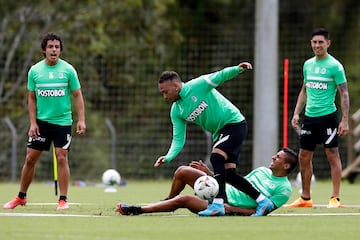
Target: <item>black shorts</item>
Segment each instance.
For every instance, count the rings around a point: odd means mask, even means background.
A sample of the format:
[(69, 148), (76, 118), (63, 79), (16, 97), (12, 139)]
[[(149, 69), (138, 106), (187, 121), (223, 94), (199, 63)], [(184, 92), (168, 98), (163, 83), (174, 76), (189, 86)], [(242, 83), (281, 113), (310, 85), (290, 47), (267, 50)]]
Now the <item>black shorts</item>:
[(337, 112), (319, 117), (309, 117), (305, 116), (301, 129), (300, 136), (300, 148), (305, 150), (314, 151), (317, 144), (322, 144), (326, 148), (338, 147), (338, 139), (337, 128), (339, 123), (338, 121)]
[(39, 128), (40, 135), (36, 138), (29, 137), (27, 147), (38, 150), (43, 151), (49, 151), (52, 141), (55, 147), (63, 148), (64, 149), (69, 150), (71, 142), (71, 126), (62, 126), (54, 124), (48, 123), (48, 122), (37, 119), (37, 123)]
[(239, 123), (233, 123), (225, 125), (219, 132), (219, 136), (214, 143), (213, 148), (218, 148), (225, 152), (228, 156), (228, 158), (225, 163), (234, 163), (237, 165), (239, 165), (241, 148), (243, 140), (246, 138), (248, 130), (247, 122), (245, 120)]

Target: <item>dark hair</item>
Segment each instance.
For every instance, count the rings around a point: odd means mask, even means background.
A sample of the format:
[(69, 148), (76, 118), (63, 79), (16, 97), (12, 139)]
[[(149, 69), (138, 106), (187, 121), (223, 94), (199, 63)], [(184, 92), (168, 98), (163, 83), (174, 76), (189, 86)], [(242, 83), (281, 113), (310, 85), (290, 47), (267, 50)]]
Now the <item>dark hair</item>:
[(328, 31), (328, 29), (327, 31), (324, 27), (321, 27), (314, 29), (311, 36), (312, 37), (319, 35), (324, 36), (324, 38), (328, 40), (330, 39), (330, 35)]
[(287, 171), (287, 173), (289, 173), (297, 166), (298, 162), (298, 155), (295, 151), (290, 148), (286, 148), (288, 147), (280, 149), (286, 153), (286, 159), (285, 157), (286, 162), (290, 164), (290, 168)]
[(163, 82), (175, 80), (181, 82), (181, 79), (177, 72), (171, 71), (164, 71), (161, 75), (159, 81), (159, 83), (163, 83)]
[(60, 36), (54, 33), (48, 33), (44, 35), (41, 42), (41, 48), (44, 52), (46, 50), (47, 42), (50, 40), (58, 40), (60, 43), (60, 49), (62, 52), (63, 48), (63, 44), (62, 40)]

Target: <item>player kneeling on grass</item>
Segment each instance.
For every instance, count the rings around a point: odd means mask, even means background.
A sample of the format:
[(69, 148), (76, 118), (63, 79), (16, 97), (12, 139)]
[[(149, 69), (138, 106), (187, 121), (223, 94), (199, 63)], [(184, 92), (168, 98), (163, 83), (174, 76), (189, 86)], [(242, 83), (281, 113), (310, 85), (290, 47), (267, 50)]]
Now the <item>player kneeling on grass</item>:
[[(120, 202), (117, 206), (119, 213), (123, 215), (138, 215), (143, 213), (164, 212), (170, 212), (180, 208), (186, 208), (195, 213), (204, 210), (208, 207), (208, 201), (199, 198), (193, 195), (179, 195), (187, 184), (193, 188), (197, 178), (204, 175), (213, 175), (209, 168), (202, 162), (192, 161), (189, 166), (180, 166), (175, 172), (170, 192), (167, 198), (162, 201), (144, 206), (131, 206)], [(274, 210), (280, 207), (288, 201), (292, 192), (292, 188), (287, 176), (294, 169), (298, 162), (297, 154), (292, 150), (288, 148), (283, 148), (273, 156), (269, 167), (260, 167), (250, 172), (245, 177), (252, 185), (273, 202), (275, 206)], [(255, 213), (257, 204), (255, 200), (228, 184), (226, 186), (226, 193), (228, 201), (225, 205), (225, 211), (227, 215), (243, 215), (248, 216)]]

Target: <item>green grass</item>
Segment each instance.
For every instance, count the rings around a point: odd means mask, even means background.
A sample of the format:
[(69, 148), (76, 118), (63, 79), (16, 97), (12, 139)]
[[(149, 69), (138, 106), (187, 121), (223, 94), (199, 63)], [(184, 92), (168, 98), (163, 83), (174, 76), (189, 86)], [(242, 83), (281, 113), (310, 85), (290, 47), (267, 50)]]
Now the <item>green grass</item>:
[[(106, 240), (111, 239), (153, 240), (213, 239), (230, 240), (239, 239), (249, 240), (256, 239), (276, 240), (303, 239), (314, 239), (318, 240), (341, 239), (351, 240), (359, 238), (360, 215), (354, 216), (349, 214), (360, 214), (360, 208), (352, 207), (337, 209), (327, 209), (323, 207), (318, 207), (310, 209), (287, 209), (281, 208), (275, 211), (276, 216), (260, 217), (256, 218), (252, 217), (199, 217), (184, 209), (179, 210), (173, 213), (160, 213), (136, 216), (122, 216), (115, 212), (117, 202), (121, 201), (133, 204), (142, 204), (157, 201), (165, 197), (170, 186), (170, 181), (129, 181), (126, 186), (118, 187), (116, 193), (104, 193), (104, 188), (89, 186), (83, 187), (71, 186), (69, 193), (70, 210), (65, 211), (55, 211), (56, 204), (49, 205), (45, 203), (54, 203), (58, 200), (54, 193), (53, 184), (33, 183), (28, 193), (29, 205), (25, 207), (18, 207), (13, 210), (0, 209), (0, 237), (7, 240), (18, 239), (36, 240), (49, 239), (53, 240), (92, 239)], [(343, 182), (341, 200), (344, 205), (360, 205), (359, 183), (351, 184)], [(313, 190), (313, 196), (314, 204), (326, 205), (332, 188), (330, 182), (318, 182)], [(1, 205), (12, 198), (18, 192), (18, 184), (1, 183)], [(3, 213), (30, 214), (48, 214), (52, 216), (4, 216)], [(291, 201), (298, 197), (298, 189), (294, 188), (294, 192)], [(304, 216), (287, 216), (284, 214), (298, 214), (296, 213), (309, 214)], [(326, 214), (334, 214), (329, 216), (309, 215), (312, 214)], [(187, 188), (185, 192), (192, 194), (192, 190)], [(82, 215), (85, 217), (78, 217), (74, 215)]]

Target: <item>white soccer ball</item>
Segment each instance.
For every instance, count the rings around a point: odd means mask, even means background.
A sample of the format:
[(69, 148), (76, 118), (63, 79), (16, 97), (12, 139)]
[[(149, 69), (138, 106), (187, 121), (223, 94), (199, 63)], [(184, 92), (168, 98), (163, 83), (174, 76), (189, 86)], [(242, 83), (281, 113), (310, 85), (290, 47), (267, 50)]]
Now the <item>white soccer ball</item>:
[(194, 186), (195, 195), (199, 197), (201, 199), (210, 201), (218, 194), (219, 190), (219, 185), (216, 179), (210, 176), (201, 176), (195, 181)]
[(105, 171), (102, 176), (102, 180), (103, 184), (110, 186), (112, 186), (120, 184), (121, 180), (121, 177), (118, 171), (114, 169), (109, 169)]

